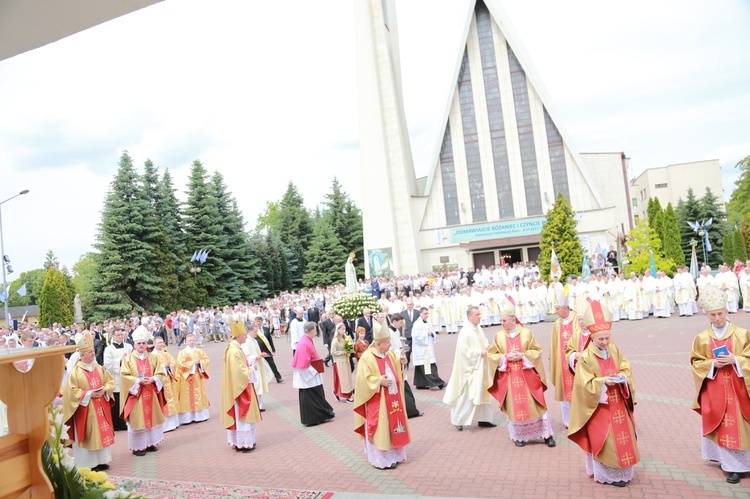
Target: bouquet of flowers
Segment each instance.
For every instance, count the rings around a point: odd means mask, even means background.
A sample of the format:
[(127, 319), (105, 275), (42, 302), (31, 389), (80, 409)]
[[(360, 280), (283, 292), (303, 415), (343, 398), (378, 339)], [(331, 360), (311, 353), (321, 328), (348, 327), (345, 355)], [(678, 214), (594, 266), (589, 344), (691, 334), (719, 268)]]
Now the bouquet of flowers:
[(42, 459), (43, 467), (53, 487), (56, 498), (69, 499), (113, 499), (117, 498), (142, 499), (141, 496), (134, 495), (127, 491), (118, 489), (110, 482), (106, 473), (93, 471), (89, 468), (76, 468), (73, 459), (63, 445), (63, 440), (67, 440), (69, 427), (63, 423), (62, 409), (59, 405), (51, 404), (48, 410), (48, 417), (50, 421), (50, 432), (47, 439), (42, 448)]
[(381, 307), (376, 298), (373, 296), (360, 293), (361, 294), (350, 294), (342, 296), (333, 303), (333, 309), (335, 314), (339, 315), (345, 319), (353, 319), (363, 315), (363, 311), (366, 307), (374, 313), (380, 312)]
[(352, 341), (350, 336), (346, 335), (345, 338), (344, 347), (344, 351), (350, 354), (354, 354), (354, 349)]

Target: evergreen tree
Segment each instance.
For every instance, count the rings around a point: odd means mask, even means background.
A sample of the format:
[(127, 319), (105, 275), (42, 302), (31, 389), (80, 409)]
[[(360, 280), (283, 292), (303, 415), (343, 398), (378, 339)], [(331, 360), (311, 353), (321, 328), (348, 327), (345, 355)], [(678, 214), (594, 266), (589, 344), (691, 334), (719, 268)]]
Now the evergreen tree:
[(58, 322), (65, 326), (72, 324), (73, 320), (73, 301), (68, 292), (68, 288), (63, 275), (60, 271), (51, 266), (47, 271), (41, 293), (39, 299), (39, 324), (43, 327), (48, 327), (54, 322)]
[(636, 226), (629, 232), (628, 237), (626, 258), (628, 262), (625, 266), (625, 273), (634, 272), (641, 273), (650, 268), (650, 254), (653, 253), (655, 263), (657, 270), (663, 270), (672, 276), (676, 269), (676, 265), (672, 259), (663, 257), (661, 242), (654, 229), (648, 226), (646, 221), (639, 218), (636, 222)]
[(141, 232), (141, 241), (149, 247), (152, 257), (141, 262), (140, 277), (135, 287), (137, 296), (134, 300), (144, 309), (153, 312), (165, 313), (165, 308), (161, 305), (165, 302), (174, 300), (175, 290), (164, 285), (171, 278), (170, 273), (174, 271), (169, 265), (172, 260), (170, 244), (164, 227), (156, 211), (156, 206), (159, 201), (158, 179), (158, 172), (151, 159), (146, 159), (144, 166), (144, 175), (140, 177), (141, 183), (140, 201), (139, 205), (142, 217)]
[(713, 194), (708, 186), (704, 195), (699, 201), (699, 219), (708, 221), (713, 218), (712, 225), (707, 227), (709, 238), (712, 248), (710, 253), (706, 247), (707, 257), (712, 268), (717, 268), (718, 264), (722, 262), (722, 243), (723, 235), (726, 230), (726, 215), (721, 206), (721, 202), (718, 197)]
[(735, 257), (734, 254), (734, 231), (727, 231), (724, 235), (722, 239), (722, 254), (723, 262), (727, 263), (732, 266)]
[(701, 245), (700, 238), (688, 224), (687, 222), (700, 222), (700, 206), (692, 188), (689, 187), (686, 200), (679, 199), (676, 211), (680, 236), (680, 242), (686, 263), (691, 260), (692, 247), (689, 240), (693, 239), (698, 240), (697, 250), (700, 254), (700, 247)]
[(266, 201), (266, 207), (263, 213), (257, 217), (256, 226), (255, 231), (266, 231), (276, 226), (276, 222), (279, 210), (279, 202)]
[(746, 156), (735, 165), (741, 172), (740, 176), (735, 182), (736, 189), (732, 192), (729, 201), (726, 206), (728, 219), (729, 223), (741, 222), (746, 216), (750, 214), (750, 171), (750, 156)]
[[(150, 309), (158, 297), (158, 279), (153, 266), (155, 256), (152, 246), (147, 242), (151, 236), (144, 234), (154, 217), (153, 207), (143, 195), (139, 177), (127, 152), (123, 151), (116, 174), (105, 200), (95, 246), (99, 251), (96, 260), (98, 269), (91, 296), (92, 309), (91, 314), (92, 319), (98, 321), (127, 315), (133, 307)], [(146, 220), (150, 216), (152, 220)]]
[(223, 263), (217, 260), (216, 255), (218, 247), (220, 228), (215, 223), (218, 217), (217, 203), (210, 186), (206, 181), (207, 173), (201, 162), (196, 159), (192, 164), (187, 190), (187, 202), (184, 208), (184, 219), (186, 231), (186, 246), (188, 254), (192, 254), (196, 251), (205, 250), (210, 251), (205, 263), (199, 264), (195, 262), (194, 267), (202, 270), (194, 275), (195, 289), (195, 305), (211, 306), (221, 284), (216, 278), (222, 273)]
[(670, 202), (667, 207), (663, 212), (661, 216), (661, 238), (663, 246), (664, 256), (673, 260), (676, 265), (685, 265), (685, 257), (680, 244), (680, 232), (676, 213)]
[(96, 256), (92, 251), (80, 256), (78, 261), (72, 266), (73, 274), (72, 283), (74, 290), (73, 298), (77, 293), (81, 301), (81, 306), (84, 317), (88, 317), (88, 312), (91, 307), (90, 295), (97, 271), (96, 260)]
[(542, 228), (540, 246), (540, 255), (537, 262), (540, 268), (540, 274), (545, 279), (549, 279), (550, 273), (551, 254), (553, 247), (561, 266), (563, 277), (570, 275), (580, 275), (583, 258), (583, 252), (576, 229), (577, 223), (572, 209), (568, 201), (562, 194), (558, 193), (557, 199), (547, 214), (547, 219)]
[(743, 235), (740, 229), (736, 229), (734, 232), (733, 243), (733, 255), (735, 259), (739, 259), (743, 263), (747, 261), (748, 257), (746, 247), (744, 241)]
[(313, 288), (319, 286), (327, 286), (344, 282), (345, 279), (342, 262), (347, 260), (347, 251), (341, 244), (327, 218), (323, 217), (316, 223), (312, 241), (306, 252), (307, 266), (303, 279), (304, 287)]
[[(361, 210), (357, 207), (347, 194), (342, 191), (341, 186), (336, 177), (334, 177), (330, 192), (325, 195), (325, 211), (324, 216), (334, 231), (339, 245), (343, 247), (345, 256), (352, 252), (356, 253), (355, 266), (357, 275), (364, 275), (364, 263), (363, 226)], [(345, 282), (344, 265), (347, 255), (338, 265), (342, 280), (337, 282)]]
[(657, 217), (662, 211), (661, 203), (657, 197), (649, 199), (647, 210), (648, 223), (649, 227), (656, 229), (656, 221)]
[(53, 268), (59, 270), (60, 266), (58, 258), (54, 254), (53, 250), (49, 249), (45, 255), (45, 261), (43, 267), (45, 271)]
[(303, 199), (292, 182), (290, 180), (287, 190), (280, 201), (278, 214), (273, 229), (276, 234), (293, 256), (293, 260), (289, 269), (290, 273), (291, 289), (299, 289), (302, 285), (302, 277), (306, 269), (305, 247), (309, 242), (312, 235), (312, 226), (309, 213), (303, 203)]

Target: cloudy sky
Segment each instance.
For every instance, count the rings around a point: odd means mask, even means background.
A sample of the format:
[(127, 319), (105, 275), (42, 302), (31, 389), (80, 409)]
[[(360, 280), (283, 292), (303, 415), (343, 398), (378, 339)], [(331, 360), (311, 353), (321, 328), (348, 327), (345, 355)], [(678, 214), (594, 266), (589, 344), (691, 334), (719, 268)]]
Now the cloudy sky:
[[(0, 201), (27, 187), (31, 192), (2, 206), (4, 245), (17, 273), (40, 267), (49, 248), (70, 268), (93, 245), (104, 197), (122, 151), (127, 149), (140, 169), (148, 157), (160, 168), (169, 168), (182, 197), (191, 161), (199, 158), (210, 172), (222, 171), (251, 228), (268, 201), (278, 200), (292, 180), (310, 208), (321, 202), (335, 175), (355, 201), (362, 197), (359, 169), (355, 42), (351, 0), (265, 2), (241, 0), (169, 0), (0, 63)], [(557, 112), (558, 121), (579, 152), (623, 151), (631, 157), (632, 176), (652, 167), (711, 158), (720, 159), (727, 199), (736, 175), (735, 162), (750, 153), (750, 30), (750, 3), (744, 0), (636, 0), (625, 3), (596, 0), (506, 0), (502, 3)], [(397, 0), (405, 102), (417, 175), (426, 175), (443, 130), (442, 115), (449, 93), (469, 0)]]

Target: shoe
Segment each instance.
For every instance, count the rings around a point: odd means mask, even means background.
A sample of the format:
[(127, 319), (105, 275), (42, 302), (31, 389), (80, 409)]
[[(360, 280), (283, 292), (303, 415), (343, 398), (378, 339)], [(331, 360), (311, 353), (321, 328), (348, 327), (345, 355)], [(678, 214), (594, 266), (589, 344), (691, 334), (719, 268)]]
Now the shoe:
[(524, 441), (514, 441), (515, 446), (520, 447), (524, 447), (526, 444), (526, 442)]
[(265, 412), (266, 410), (265, 408), (261, 408), (260, 407), (259, 412)]
[(421, 411), (416, 415), (412, 417), (420, 417), (424, 416), (424, 412), (421, 412)]
[(626, 486), (627, 484), (626, 482), (622, 481), (615, 481), (617, 482), (612, 482), (611, 485), (621, 488)]
[(339, 396), (334, 395), (336, 399), (336, 400), (340, 402), (341, 400)]
[(276, 382), (279, 384), (283, 383), (283, 379), (282, 378), (278, 378), (277, 380), (276, 378)]
[(545, 439), (545, 444), (549, 447), (555, 447), (556, 445), (556, 443), (553, 437), (550, 437)]
[(727, 476), (726, 481), (731, 484), (735, 484), (739, 483), (741, 478), (741, 474), (733, 472), (734, 473), (729, 473)]
[(456, 429), (459, 431), (463, 431), (463, 426), (461, 425), (455, 425)]
[(97, 472), (106, 470), (110, 468), (111, 467), (107, 464), (101, 464), (92, 468), (92, 471), (96, 471)]
[(154, 452), (158, 451), (157, 447), (152, 445), (152, 446), (147, 447), (145, 450), (149, 452)]
[(479, 427), (497, 427), (497, 424), (487, 421), (479, 421), (478, 424)]
[(146, 451), (144, 450), (140, 451), (133, 451), (133, 455), (138, 456), (144, 456), (146, 455)]
[(349, 398), (345, 400), (346, 402), (353, 403), (354, 401), (354, 399), (353, 398)]
[(235, 449), (237, 452), (248, 453), (254, 450), (256, 446), (255, 443), (253, 446), (249, 448), (245, 448), (235, 447)]

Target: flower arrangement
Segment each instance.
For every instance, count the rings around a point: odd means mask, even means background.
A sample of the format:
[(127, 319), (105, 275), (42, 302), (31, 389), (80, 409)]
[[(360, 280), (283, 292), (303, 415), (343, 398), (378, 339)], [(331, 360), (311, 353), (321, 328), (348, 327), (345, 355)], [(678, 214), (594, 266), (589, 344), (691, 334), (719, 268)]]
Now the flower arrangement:
[(50, 432), (42, 448), (42, 461), (43, 467), (53, 487), (56, 498), (67, 499), (113, 499), (118, 498), (139, 499), (141, 496), (136, 496), (127, 491), (118, 489), (110, 482), (106, 473), (93, 471), (89, 468), (77, 468), (72, 457), (64, 447), (63, 441), (68, 439), (68, 433), (69, 427), (62, 422), (63, 415), (61, 405), (51, 404), (48, 410), (48, 416), (50, 423)]
[(346, 353), (352, 354), (354, 353), (354, 349), (352, 341), (350, 336), (346, 335), (345, 337), (344, 346), (343, 348)]
[(363, 315), (363, 309), (368, 308), (375, 313), (380, 311), (381, 307), (377, 299), (373, 296), (361, 293), (359, 294), (347, 294), (337, 299), (333, 304), (333, 311), (345, 319), (353, 319)]

